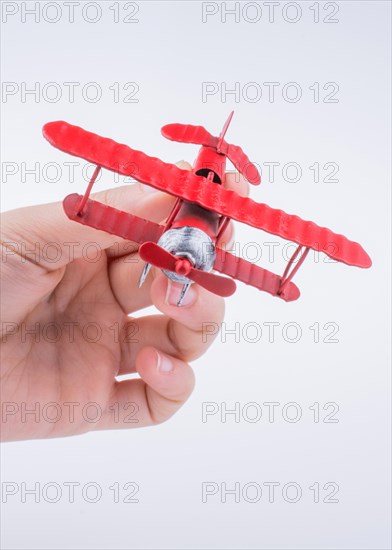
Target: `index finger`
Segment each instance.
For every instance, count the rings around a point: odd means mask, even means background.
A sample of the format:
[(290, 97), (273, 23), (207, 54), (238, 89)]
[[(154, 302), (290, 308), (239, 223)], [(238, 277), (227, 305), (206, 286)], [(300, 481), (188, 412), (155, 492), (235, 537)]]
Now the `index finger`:
[(197, 285), (191, 285), (182, 306), (178, 308), (177, 303), (181, 287), (178, 283), (173, 283), (160, 273), (154, 281), (151, 288), (151, 296), (153, 305), (165, 315), (150, 315), (131, 320), (132, 325), (137, 326), (137, 339), (131, 343), (124, 343), (119, 374), (125, 374), (134, 371), (136, 359), (140, 351), (146, 347), (151, 346), (179, 359), (186, 361), (194, 360), (204, 353), (211, 344), (218, 332), (223, 319), (225, 307), (223, 299), (211, 293)]

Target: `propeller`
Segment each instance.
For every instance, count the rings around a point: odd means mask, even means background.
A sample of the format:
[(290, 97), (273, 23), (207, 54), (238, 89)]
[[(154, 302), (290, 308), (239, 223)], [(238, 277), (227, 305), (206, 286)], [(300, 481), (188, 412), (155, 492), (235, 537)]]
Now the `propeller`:
[(223, 297), (227, 297), (233, 294), (236, 289), (236, 284), (232, 279), (197, 269), (193, 267), (189, 259), (173, 255), (155, 243), (153, 242), (145, 242), (139, 249), (140, 257), (146, 262), (153, 265), (158, 268), (176, 273), (181, 276), (186, 277), (192, 281), (197, 283), (204, 288), (213, 293)]
[(232, 111), (224, 125), (219, 137), (215, 137), (202, 126), (189, 125), (176, 123), (164, 125), (161, 129), (162, 135), (168, 139), (175, 141), (200, 145), (215, 148), (217, 152), (226, 156), (240, 173), (251, 183), (255, 185), (260, 184), (261, 179), (257, 168), (250, 160), (241, 147), (227, 143), (224, 139), (227, 130), (232, 118), (234, 111)]

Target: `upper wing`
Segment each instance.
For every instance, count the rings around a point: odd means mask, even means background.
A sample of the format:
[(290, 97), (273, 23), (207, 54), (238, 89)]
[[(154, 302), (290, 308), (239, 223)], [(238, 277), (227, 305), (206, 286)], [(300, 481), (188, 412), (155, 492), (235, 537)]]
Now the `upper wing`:
[[(53, 146), (69, 154), (83, 158), (92, 163), (126, 176), (132, 177), (139, 181), (150, 185), (164, 191), (169, 182), (177, 181), (191, 172), (183, 170), (172, 164), (166, 163), (157, 158), (149, 156), (140, 151), (131, 148), (124, 144), (120, 144), (109, 138), (105, 138), (76, 126), (60, 121), (47, 123), (43, 128), (43, 135)], [(204, 180), (201, 176), (192, 175), (197, 179)], [(176, 194), (168, 190), (166, 191), (171, 194)]]
[(236, 193), (193, 173), (144, 154), (127, 146), (63, 122), (53, 122), (44, 126), (44, 135), (52, 145), (68, 153), (84, 158), (93, 163), (127, 176), (130, 176), (157, 189), (197, 204), (207, 209), (299, 244), (322, 252), (336, 260), (359, 267), (370, 267), (372, 261), (360, 244), (349, 240), (342, 235), (334, 233), (327, 228), (323, 228), (310, 221), (303, 220), (297, 216), (288, 214), (281, 210), (271, 208), (265, 204), (256, 202), (249, 198), (240, 196)]

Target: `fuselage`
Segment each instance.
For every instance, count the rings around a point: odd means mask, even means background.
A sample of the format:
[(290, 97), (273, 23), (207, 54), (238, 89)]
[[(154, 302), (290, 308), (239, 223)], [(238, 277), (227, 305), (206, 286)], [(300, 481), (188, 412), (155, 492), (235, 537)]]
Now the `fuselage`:
[[(212, 211), (203, 208), (193, 203), (182, 201), (174, 206), (173, 219), (168, 218), (169, 222), (166, 230), (162, 235), (158, 242), (160, 246), (172, 254), (189, 259), (193, 266), (204, 271), (211, 271), (216, 257), (215, 247), (222, 225), (222, 216)], [(200, 149), (192, 171), (197, 175), (205, 177), (219, 185), (224, 183), (226, 157), (220, 154), (213, 148), (202, 146)], [(185, 284), (190, 282), (187, 278), (176, 273), (164, 271), (166, 275), (173, 280)]]

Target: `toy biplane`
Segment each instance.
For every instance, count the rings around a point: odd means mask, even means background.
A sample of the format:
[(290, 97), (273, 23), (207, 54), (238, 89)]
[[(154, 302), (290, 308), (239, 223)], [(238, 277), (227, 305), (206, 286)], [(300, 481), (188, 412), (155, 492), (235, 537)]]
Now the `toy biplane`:
[[(224, 138), (232, 117), (232, 112), (218, 137), (214, 137), (202, 126), (169, 123), (160, 130), (165, 138), (180, 142), (201, 145), (197, 158), (191, 171), (185, 170), (108, 139), (61, 121), (47, 123), (43, 129), (44, 137), (56, 148), (94, 164), (96, 168), (84, 195), (72, 194), (66, 197), (63, 203), (65, 212), (69, 219), (138, 243), (140, 258), (146, 262), (140, 280), (140, 287), (146, 278), (151, 266), (159, 267), (171, 279), (184, 285), (177, 305), (181, 304), (190, 285), (195, 282), (213, 293), (226, 297), (234, 293), (236, 286), (233, 278), (289, 302), (297, 299), (301, 293), (292, 280), (311, 248), (323, 252), (335, 260), (364, 269), (371, 266), (371, 259), (359, 244), (314, 223), (254, 201), (224, 187), (226, 158), (230, 160), (237, 170), (252, 184), (260, 184), (259, 172), (240, 147), (227, 143)], [(105, 168), (133, 178), (156, 189), (177, 197), (171, 212), (163, 226), (88, 198), (101, 168)], [(223, 250), (217, 244), (231, 219), (249, 225), (293, 242), (298, 245), (282, 276), (276, 274)], [(214, 271), (228, 276), (217, 275)]]

